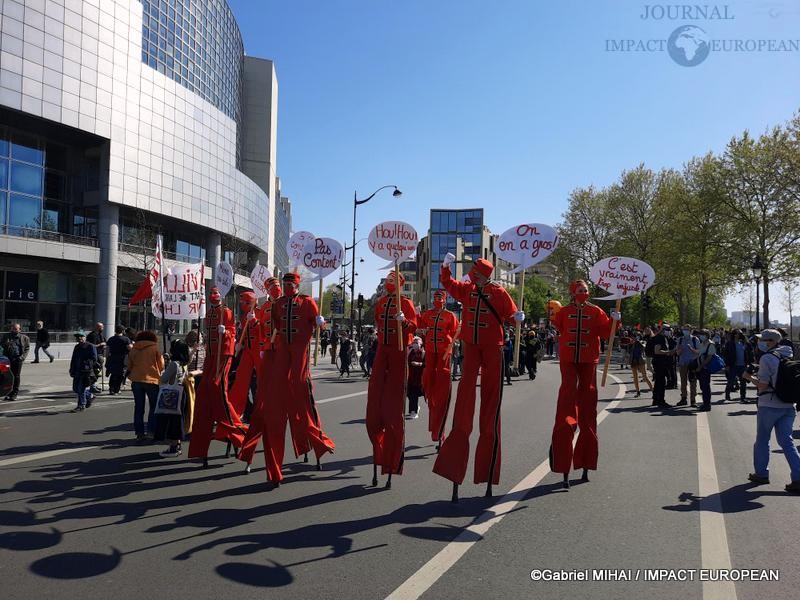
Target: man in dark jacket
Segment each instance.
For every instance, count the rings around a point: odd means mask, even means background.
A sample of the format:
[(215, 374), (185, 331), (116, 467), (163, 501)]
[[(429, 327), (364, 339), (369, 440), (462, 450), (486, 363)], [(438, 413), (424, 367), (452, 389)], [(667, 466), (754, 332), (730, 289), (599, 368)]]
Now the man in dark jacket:
[(8, 401), (12, 401), (16, 400), (19, 390), (22, 366), (29, 352), (30, 346), (30, 342), (29, 337), (21, 333), (21, 327), (19, 323), (12, 324), (10, 332), (4, 334), (0, 344), (5, 355), (9, 359), (10, 365), (10, 369), (14, 377), (13, 387), (11, 393), (3, 400)]
[(126, 364), (126, 358), (132, 345), (132, 341), (128, 337), (124, 335), (125, 328), (118, 324), (115, 328), (115, 335), (110, 338), (107, 343), (108, 353), (108, 358), (105, 365), (106, 371), (109, 378), (109, 391), (110, 395), (119, 394), (121, 386), (124, 380), (124, 375)]
[(37, 328), (34, 355), (35, 357), (31, 364), (39, 363), (39, 350), (41, 349), (50, 360), (51, 364), (55, 358), (46, 350), (50, 345), (50, 335), (48, 331), (44, 326), (43, 321), (37, 321), (36, 326)]

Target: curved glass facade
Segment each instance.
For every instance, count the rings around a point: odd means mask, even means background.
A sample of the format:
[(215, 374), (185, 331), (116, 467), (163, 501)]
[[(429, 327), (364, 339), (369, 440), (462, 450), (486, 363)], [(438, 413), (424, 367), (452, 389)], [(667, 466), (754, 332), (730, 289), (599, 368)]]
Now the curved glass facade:
[(225, 0), (141, 0), (143, 8), (142, 59), (144, 63), (199, 95), (240, 124), (241, 110), (242, 63), (244, 52), (242, 37), (233, 14)]

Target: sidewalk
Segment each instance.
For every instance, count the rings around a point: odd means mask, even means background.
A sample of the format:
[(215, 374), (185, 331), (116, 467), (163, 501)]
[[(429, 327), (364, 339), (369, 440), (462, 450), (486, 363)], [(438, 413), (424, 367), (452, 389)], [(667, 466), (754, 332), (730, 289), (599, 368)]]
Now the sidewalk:
[[(16, 404), (31, 399), (54, 399), (71, 398), (75, 396), (72, 390), (72, 379), (69, 375), (69, 361), (63, 360), (56, 360), (52, 363), (46, 360), (37, 364), (31, 364), (30, 358), (22, 367), (20, 389), (18, 399), (14, 402), (3, 403), (7, 405)], [(319, 357), (317, 367), (311, 366), (312, 378), (322, 377), (328, 375), (338, 375), (338, 368), (330, 362), (329, 358)], [(107, 395), (109, 381), (105, 378), (97, 381), (97, 386), (105, 390), (103, 395)], [(132, 397), (129, 381), (127, 385), (121, 392), (121, 396)]]

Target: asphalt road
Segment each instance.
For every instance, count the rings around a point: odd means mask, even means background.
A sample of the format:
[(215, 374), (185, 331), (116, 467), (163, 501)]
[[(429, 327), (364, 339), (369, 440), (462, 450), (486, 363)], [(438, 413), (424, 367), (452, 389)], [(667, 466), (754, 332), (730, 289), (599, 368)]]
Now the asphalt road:
[[(326, 432), (337, 442), (337, 454), (324, 460), (324, 471), (295, 460), (287, 447), (286, 484), (275, 490), (266, 484), (260, 451), (248, 476), (239, 460), (224, 458), (224, 444), (214, 443), (208, 471), (185, 459), (160, 459), (162, 446), (133, 445), (131, 396), (101, 397), (90, 410), (74, 415), (63, 362), (25, 367), (20, 401), (0, 405), (0, 539), (3, 598), (131, 598), (154, 597), (231, 598), (482, 598), (736, 598), (795, 597), (800, 585), (795, 550), (800, 498), (782, 491), (790, 473), (781, 453), (772, 454), (771, 485), (749, 485), (755, 424), (754, 404), (716, 404), (706, 416), (687, 409), (663, 411), (650, 408), (650, 394), (634, 400), (628, 372), (612, 367), (613, 380), (600, 392), (600, 466), (589, 482), (561, 490), (560, 477), (547, 471), (546, 459), (560, 375), (556, 362), (545, 361), (535, 382), (521, 377), (503, 391), (503, 472), (494, 499), (483, 498), (484, 487), (471, 485), (471, 465), (457, 505), (449, 503), (450, 483), (431, 473), (436, 451), (427, 434), (427, 412), (408, 424), (405, 475), (394, 477), (392, 490), (371, 487), (370, 448), (364, 425), (366, 380), (338, 380), (325, 364), (315, 371), (315, 393)], [(778, 570), (779, 581), (700, 582), (701, 577), (721, 577), (714, 568)], [(593, 581), (531, 581), (533, 569), (553, 577), (587, 577)], [(669, 391), (667, 401), (677, 402), (677, 392)], [(600, 577), (635, 580), (596, 581)], [(719, 384), (713, 401), (722, 399)]]

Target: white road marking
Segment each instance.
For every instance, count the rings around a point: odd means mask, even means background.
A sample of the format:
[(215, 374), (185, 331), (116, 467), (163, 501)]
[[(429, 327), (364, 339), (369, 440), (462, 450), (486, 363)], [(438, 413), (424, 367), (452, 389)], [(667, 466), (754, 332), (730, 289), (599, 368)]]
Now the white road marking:
[[(0, 416), (8, 414), (22, 414), (32, 412), (52, 411), (57, 409), (68, 408), (73, 408), (76, 406), (76, 402), (72, 402), (68, 404), (48, 405), (19, 409), (0, 411)], [(91, 410), (97, 408), (102, 408), (122, 404), (132, 404), (132, 398), (127, 399), (110, 401), (96, 400), (93, 404)]]
[(33, 461), (56, 456), (98, 448), (100, 446), (83, 446), (83, 447), (63, 449), (49, 451), (0, 460), (0, 467), (8, 466), (25, 462)]
[(368, 393), (366, 389), (361, 391), (352, 393), (338, 396), (321, 400), (315, 401), (315, 404), (323, 404), (343, 399), (346, 399), (354, 397), (366, 395)]
[[(476, 542), (481, 540), (492, 526), (500, 522), (550, 471), (548, 460), (544, 460), (509, 492), (482, 514), (456, 538), (431, 559), (387, 597), (387, 600), (408, 600), (417, 599), (439, 580)], [(616, 407), (625, 396), (626, 386), (613, 374), (609, 373), (608, 377), (612, 379), (620, 386), (616, 398), (599, 413), (597, 420), (598, 426), (608, 415), (610, 410)]]
[[(723, 510), (721, 502), (708, 416), (707, 412), (701, 412), (696, 415), (698, 470), (699, 476), (698, 496), (700, 496), (699, 505), (701, 549), (701, 561), (703, 569), (731, 569), (731, 561)], [(703, 581), (703, 600), (737, 600), (735, 584), (730, 581)]]

